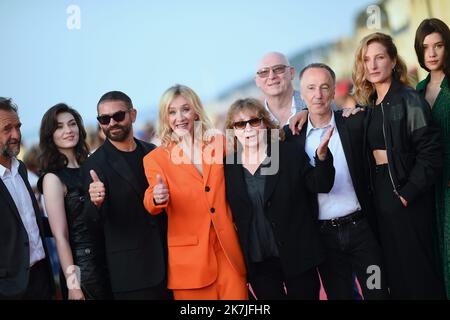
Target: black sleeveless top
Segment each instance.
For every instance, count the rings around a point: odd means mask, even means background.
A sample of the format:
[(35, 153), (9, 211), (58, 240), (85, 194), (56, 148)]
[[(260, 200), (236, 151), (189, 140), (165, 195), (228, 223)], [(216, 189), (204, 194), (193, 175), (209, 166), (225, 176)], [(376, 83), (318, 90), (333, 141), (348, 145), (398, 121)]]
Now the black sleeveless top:
[(383, 132), (383, 116), (382, 112), (381, 105), (377, 105), (371, 109), (372, 113), (371, 111), (370, 119), (367, 130), (367, 138), (368, 146), (371, 151), (376, 150), (386, 150), (386, 147)]
[[(67, 192), (64, 198), (64, 202), (67, 222), (69, 233), (69, 239), (72, 251), (76, 257), (76, 251), (99, 246), (97, 245), (102, 242), (99, 231), (95, 229), (94, 225), (89, 224), (89, 220), (84, 216), (83, 211), (85, 199), (83, 193), (80, 172), (81, 174), (80, 168), (64, 168), (60, 170), (48, 172), (55, 174), (67, 188)], [(42, 182), (45, 175), (43, 173), (38, 182), (38, 189), (42, 194)]]
[[(86, 299), (111, 299), (112, 295), (110, 287), (108, 270), (106, 265), (103, 235), (103, 231), (99, 226), (92, 223), (85, 217), (84, 208), (85, 198), (82, 191), (81, 172), (80, 168), (64, 168), (57, 171), (50, 171), (46, 173), (54, 173), (67, 188), (67, 192), (64, 198), (64, 203), (69, 235), (69, 240), (73, 256), (74, 264), (80, 268), (80, 284)], [(38, 184), (38, 189), (42, 194), (42, 182), (46, 172), (40, 177)], [(67, 289), (62, 285), (63, 298), (67, 299)]]

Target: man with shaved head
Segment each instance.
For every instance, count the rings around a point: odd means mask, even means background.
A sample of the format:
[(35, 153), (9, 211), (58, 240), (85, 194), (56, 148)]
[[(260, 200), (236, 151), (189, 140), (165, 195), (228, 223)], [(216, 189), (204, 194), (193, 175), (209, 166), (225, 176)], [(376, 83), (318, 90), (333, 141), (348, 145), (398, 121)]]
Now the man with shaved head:
[(263, 93), (266, 107), (276, 121), (282, 126), (289, 123), (290, 118), (304, 107), (304, 103), (301, 98), (299, 92), (294, 90), (292, 82), (295, 76), (295, 68), (291, 66), (287, 58), (284, 54), (277, 52), (269, 52), (262, 57), (258, 63), (257, 70), (255, 77), (255, 82), (257, 86)]

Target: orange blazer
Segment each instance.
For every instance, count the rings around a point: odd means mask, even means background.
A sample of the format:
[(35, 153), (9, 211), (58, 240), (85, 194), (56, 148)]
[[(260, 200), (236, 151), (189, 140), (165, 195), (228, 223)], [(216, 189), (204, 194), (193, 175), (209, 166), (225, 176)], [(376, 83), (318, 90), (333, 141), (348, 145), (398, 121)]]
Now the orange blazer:
[[(144, 198), (144, 206), (153, 215), (160, 214), (165, 208), (168, 218), (168, 289), (189, 289), (200, 288), (210, 285), (216, 280), (218, 268), (213, 249), (210, 245), (209, 238), (210, 228), (213, 227), (223, 251), (236, 272), (244, 276), (246, 272), (242, 253), (230, 209), (226, 201), (223, 159), (223, 145), (215, 145), (215, 141), (222, 143), (223, 139), (215, 139), (211, 145), (202, 148), (202, 161), (203, 177), (189, 159), (184, 154), (181, 148), (173, 144), (168, 148), (160, 146), (145, 156), (144, 161), (145, 172), (149, 185)], [(169, 201), (163, 205), (155, 205), (153, 199), (153, 189), (157, 182), (157, 173), (165, 181), (169, 190)]]

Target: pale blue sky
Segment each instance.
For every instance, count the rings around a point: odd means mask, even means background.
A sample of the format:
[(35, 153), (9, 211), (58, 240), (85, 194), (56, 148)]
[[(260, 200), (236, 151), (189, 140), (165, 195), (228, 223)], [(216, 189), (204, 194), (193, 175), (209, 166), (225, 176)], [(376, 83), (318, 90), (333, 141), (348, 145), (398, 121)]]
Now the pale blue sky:
[[(341, 37), (352, 35), (356, 14), (377, 1), (345, 0), (340, 1), (326, 0), (224, 0), (220, 1), (204, 0), (174, 0), (170, 1), (136, 0), (0, 0), (0, 36), (1, 42), (0, 65), (0, 96), (12, 97), (18, 105), (25, 138), (35, 141), (41, 118), (47, 109), (58, 102), (65, 102), (79, 110), (88, 125), (95, 123), (96, 103), (102, 94), (111, 90), (122, 90), (130, 96), (138, 110), (140, 119), (145, 120), (153, 116), (160, 97), (164, 90), (176, 83), (182, 83), (192, 87), (205, 102), (212, 99), (225, 90), (253, 76), (257, 60), (266, 52), (275, 50), (291, 55), (303, 49)], [(72, 3), (81, 9), (81, 30), (68, 30), (66, 23), (69, 15), (66, 10)]]

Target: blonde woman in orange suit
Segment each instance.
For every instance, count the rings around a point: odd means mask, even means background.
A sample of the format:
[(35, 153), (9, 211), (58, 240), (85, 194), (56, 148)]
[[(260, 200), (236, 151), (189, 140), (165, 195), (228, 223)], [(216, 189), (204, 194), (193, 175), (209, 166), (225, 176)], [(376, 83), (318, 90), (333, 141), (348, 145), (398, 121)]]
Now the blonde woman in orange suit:
[(144, 159), (145, 172), (149, 185), (144, 198), (144, 206), (153, 215), (161, 214), (165, 209), (168, 219), (168, 288), (172, 289), (175, 299), (180, 300), (247, 299), (246, 272), (243, 257), (229, 207), (226, 201), (223, 162), (225, 139), (220, 135), (204, 134), (212, 127), (206, 115), (199, 98), (193, 90), (185, 86), (175, 85), (167, 90), (161, 97), (159, 115), (160, 126), (159, 131), (162, 145), (147, 155)]

